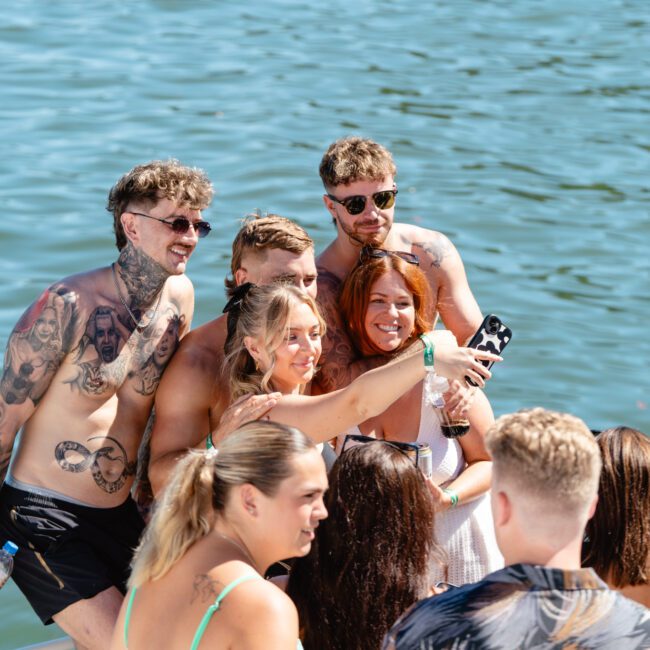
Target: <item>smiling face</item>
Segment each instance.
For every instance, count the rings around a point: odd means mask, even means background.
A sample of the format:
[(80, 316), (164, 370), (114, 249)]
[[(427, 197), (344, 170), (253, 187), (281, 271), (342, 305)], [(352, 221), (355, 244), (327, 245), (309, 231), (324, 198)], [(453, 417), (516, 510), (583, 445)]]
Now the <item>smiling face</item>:
[(34, 325), (33, 332), (34, 336), (41, 344), (45, 345), (53, 337), (57, 330), (57, 319), (55, 310), (51, 307), (46, 307), (39, 315)]
[[(152, 207), (131, 207), (135, 212), (125, 212), (122, 217), (131, 221), (132, 229), (125, 224), (125, 232), (134, 234), (130, 237), (134, 245), (154, 261), (170, 275), (179, 275), (185, 272), (187, 264), (198, 242), (198, 236), (194, 227), (190, 227), (185, 233), (174, 232), (168, 224), (155, 219), (163, 219), (171, 223), (176, 217), (184, 217), (192, 223), (196, 223), (202, 220), (200, 210), (193, 209), (187, 206), (180, 206), (173, 201), (163, 198)], [(142, 213), (154, 218), (140, 216), (134, 213)]]
[(324, 201), (326, 206), (336, 221), (339, 235), (345, 235), (352, 240), (361, 244), (370, 244), (374, 246), (380, 246), (385, 240), (388, 235), (394, 220), (394, 205), (390, 208), (381, 210), (375, 206), (372, 195), (378, 192), (395, 189), (394, 177), (388, 177), (378, 181), (366, 180), (358, 180), (346, 185), (339, 185), (328, 189), (328, 193), (340, 201), (350, 197), (359, 195), (366, 197), (365, 208), (360, 214), (351, 215), (343, 205), (334, 201), (325, 194)]
[(415, 326), (415, 310), (413, 296), (409, 290), (402, 276), (396, 271), (391, 269), (377, 280), (371, 287), (368, 306), (365, 316), (364, 325), (367, 335), (374, 345), (383, 351), (390, 352), (397, 350), (410, 338)]
[[(302, 385), (306, 384), (313, 378), (322, 349), (321, 344), (321, 329), (319, 321), (309, 304), (301, 302), (293, 305), (288, 321), (286, 331), (280, 344), (273, 352), (275, 360), (271, 379), (274, 389), (286, 394), (294, 393), (298, 391)], [(266, 351), (260, 349), (258, 361), (264, 372), (271, 366), (271, 355)]]
[(268, 533), (268, 554), (279, 559), (304, 556), (309, 552), (319, 522), (328, 516), (323, 500), (328, 484), (325, 466), (321, 454), (314, 448), (305, 453), (296, 454), (292, 462), (294, 470), (290, 476), (281, 482), (276, 492), (271, 496), (260, 494), (260, 506), (261, 524)]

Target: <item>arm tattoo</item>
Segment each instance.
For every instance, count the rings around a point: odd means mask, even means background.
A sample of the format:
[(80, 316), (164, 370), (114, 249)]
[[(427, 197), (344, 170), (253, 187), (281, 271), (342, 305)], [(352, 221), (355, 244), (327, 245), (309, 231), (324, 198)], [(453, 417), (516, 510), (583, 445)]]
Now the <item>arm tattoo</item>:
[[(62, 441), (55, 447), (55, 458), (62, 470), (74, 473), (80, 473), (90, 468), (93, 479), (98, 486), (106, 492), (111, 494), (120, 490), (124, 485), (129, 477), (134, 475), (136, 470), (136, 463), (128, 461), (127, 454), (124, 448), (116, 439), (109, 437), (96, 436), (88, 439), (88, 441), (99, 439), (112, 442), (116, 446), (106, 445), (93, 452), (83, 445), (75, 441)], [(99, 463), (99, 459), (105, 459), (122, 467), (117, 479), (109, 480), (104, 476), (102, 468)], [(67, 454), (71, 451), (83, 458), (77, 462), (72, 462), (67, 459)], [(119, 454), (112, 455), (115, 450), (115, 446), (119, 448)]]
[(413, 242), (412, 246), (420, 249), (425, 252), (430, 259), (430, 267), (440, 268), (445, 256), (451, 249), (451, 245), (446, 237), (439, 237), (434, 241)]
[(211, 577), (206, 574), (200, 574), (195, 576), (193, 587), (192, 595), (189, 602), (192, 603), (198, 598), (200, 602), (215, 601), (224, 586), (220, 581), (212, 579)]
[(25, 403), (29, 398), (36, 406), (45, 392), (64, 357), (72, 348), (78, 315), (75, 293), (67, 289), (62, 285), (55, 285), (43, 293), (39, 299), (25, 312), (12, 332), (7, 347), (4, 372), (0, 381), (0, 396), (7, 405)]

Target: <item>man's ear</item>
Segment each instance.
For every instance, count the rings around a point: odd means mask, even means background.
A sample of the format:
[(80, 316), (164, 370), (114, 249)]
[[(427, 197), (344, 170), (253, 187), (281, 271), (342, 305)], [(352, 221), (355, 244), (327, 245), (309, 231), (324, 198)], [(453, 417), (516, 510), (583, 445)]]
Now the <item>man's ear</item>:
[(323, 195), (323, 200), (324, 204), (334, 219), (335, 221), (337, 217), (337, 216), (334, 202), (329, 198), (330, 197), (326, 194)]
[(512, 503), (506, 492), (498, 491), (493, 498), (493, 514), (495, 526), (501, 527), (509, 523), (512, 517)]
[(240, 286), (248, 281), (248, 272), (246, 268), (240, 267), (235, 271), (234, 276), (235, 285)]
[(598, 502), (598, 493), (596, 493), (591, 504), (590, 505), (587, 518), (588, 520), (592, 518), (594, 516)]
[(140, 234), (136, 225), (137, 221), (136, 215), (130, 212), (123, 212), (120, 217), (120, 219), (125, 235), (130, 242), (134, 244), (138, 244), (140, 240)]

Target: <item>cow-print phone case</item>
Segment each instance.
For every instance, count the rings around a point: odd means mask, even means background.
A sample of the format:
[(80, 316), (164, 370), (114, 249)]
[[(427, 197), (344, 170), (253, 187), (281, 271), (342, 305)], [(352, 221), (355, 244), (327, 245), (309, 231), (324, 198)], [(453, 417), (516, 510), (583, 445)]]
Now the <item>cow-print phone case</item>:
[[(479, 328), (467, 344), (468, 347), (477, 349), (500, 355), (510, 340), (513, 333), (496, 315), (488, 314)], [(486, 368), (490, 369), (494, 362), (485, 360), (480, 361)], [(466, 381), (473, 386), (478, 386), (472, 379), (466, 376)]]

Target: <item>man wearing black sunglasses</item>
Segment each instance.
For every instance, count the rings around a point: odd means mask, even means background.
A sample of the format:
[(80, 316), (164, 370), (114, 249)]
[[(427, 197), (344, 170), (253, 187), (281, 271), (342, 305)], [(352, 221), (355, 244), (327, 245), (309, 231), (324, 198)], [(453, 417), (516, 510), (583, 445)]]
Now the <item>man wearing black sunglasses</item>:
[[(132, 553), (144, 524), (129, 493), (135, 474), (136, 456), (164, 367), (192, 320), (194, 299), (192, 284), (183, 272), (198, 240), (210, 231), (201, 214), (212, 199), (212, 185), (203, 171), (169, 160), (138, 165), (119, 180), (109, 193), (108, 208), (113, 215), (118, 257), (113, 264), (67, 278), (49, 287), (26, 311), (9, 337), (4, 371), (0, 383), (0, 483), (0, 538), (13, 540), (19, 546), (13, 577), (44, 623), (56, 622), (82, 647), (107, 647), (123, 596)], [(33, 336), (34, 327), (46, 314), (47, 321), (40, 339)], [(14, 445), (17, 432), (22, 428), (18, 444)], [(15, 445), (10, 472), (7, 467)]]
[(410, 263), (418, 263), (428, 278), (435, 300), (435, 316), (439, 315), (461, 345), (476, 331), (482, 320), (482, 315), (470, 289), (460, 255), (449, 239), (441, 233), (412, 225), (394, 222), (394, 209), (397, 198), (396, 167), (389, 151), (374, 141), (357, 137), (347, 137), (334, 142), (323, 156), (319, 170), (325, 189), (323, 199), (336, 227), (336, 237), (317, 259), (319, 304), (328, 325), (327, 333), (323, 340), (323, 368), (317, 379), (321, 390), (328, 392), (342, 387), (373, 364), (372, 360), (358, 359), (339, 316), (338, 295), (342, 282), (359, 261), (360, 255), (378, 256), (382, 249), (404, 258)]

